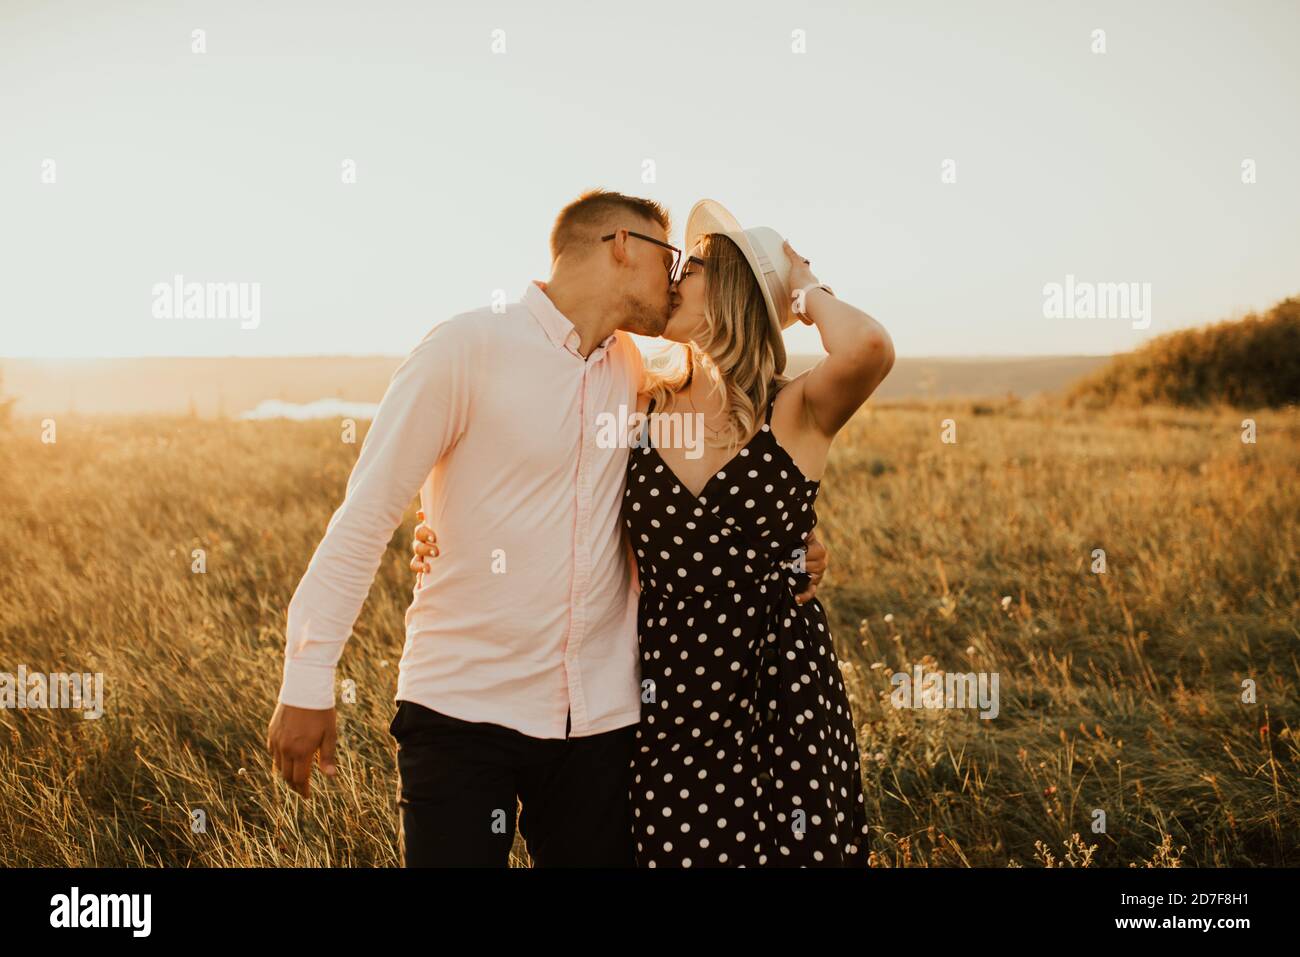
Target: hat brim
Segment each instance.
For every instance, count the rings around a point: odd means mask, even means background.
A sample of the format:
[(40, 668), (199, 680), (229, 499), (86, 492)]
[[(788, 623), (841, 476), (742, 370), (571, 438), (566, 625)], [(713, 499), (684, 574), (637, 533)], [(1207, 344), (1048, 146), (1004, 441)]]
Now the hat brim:
[(783, 322), (789, 312), (789, 304), (776, 302), (761, 265), (762, 259), (737, 219), (716, 200), (702, 199), (695, 204), (688, 214), (685, 233), (685, 247), (687, 251), (694, 247), (703, 235), (714, 233), (724, 234), (736, 244), (746, 259), (758, 283), (768, 311), (770, 336), (778, 373), (784, 372), (787, 358), (782, 331), (792, 322)]

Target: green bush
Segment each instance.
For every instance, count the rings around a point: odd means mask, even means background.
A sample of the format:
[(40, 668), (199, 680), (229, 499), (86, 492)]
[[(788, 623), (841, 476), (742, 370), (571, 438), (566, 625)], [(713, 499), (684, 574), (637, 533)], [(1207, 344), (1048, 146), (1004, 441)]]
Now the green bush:
[(1206, 327), (1167, 334), (1130, 353), (1119, 355), (1103, 368), (1078, 382), (1067, 395), (1067, 402), (1095, 408), (1112, 405), (1140, 405), (1152, 403), (1198, 407), (1225, 405), (1237, 408), (1279, 407), (1300, 401), (1300, 297), (1291, 297), (1277, 304), (1262, 316), (1252, 313), (1240, 319), (1220, 322)]

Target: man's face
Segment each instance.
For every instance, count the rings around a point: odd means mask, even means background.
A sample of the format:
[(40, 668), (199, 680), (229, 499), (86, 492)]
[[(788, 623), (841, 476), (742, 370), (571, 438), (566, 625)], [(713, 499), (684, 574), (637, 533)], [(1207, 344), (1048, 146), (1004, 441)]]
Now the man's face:
[[(620, 285), (619, 309), (621, 314), (620, 329), (635, 334), (657, 337), (662, 333), (671, 312), (671, 271), (674, 255), (670, 249), (629, 234), (624, 245), (626, 260), (615, 274)], [(624, 227), (667, 243), (667, 235), (661, 225), (643, 221), (633, 226)]]
[(662, 333), (663, 338), (682, 343), (703, 341), (708, 329), (706, 314), (705, 278), (704, 272), (706, 267), (698, 262), (703, 259), (703, 246), (699, 243), (685, 253), (688, 259), (677, 282), (672, 289), (672, 310), (669, 320)]

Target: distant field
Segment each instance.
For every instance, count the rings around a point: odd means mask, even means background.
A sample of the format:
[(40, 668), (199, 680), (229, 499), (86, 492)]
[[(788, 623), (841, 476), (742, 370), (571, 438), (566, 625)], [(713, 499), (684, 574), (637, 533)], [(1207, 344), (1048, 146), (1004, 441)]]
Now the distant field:
[[(836, 445), (818, 508), (833, 564), (822, 591), (854, 707), (876, 866), (1293, 866), (1300, 862), (1300, 633), (1300, 490), (1300, 411), (1257, 412), (1258, 443), (1240, 442), (1242, 412), (1067, 412), (1049, 401), (871, 401)], [(411, 577), (406, 567), (414, 506), (394, 538), (339, 670), (358, 686), (357, 704), (341, 706), (340, 778), (307, 803), (274, 782), (262, 743), (280, 679), (285, 607), (342, 492), (358, 448), (341, 442), (337, 423), (59, 415), (56, 444), (41, 444), (39, 418), (22, 417), (0, 441), (0, 670), (103, 671), (107, 712), (95, 721), (62, 711), (0, 711), (0, 865), (396, 865), (393, 750), (387, 734)], [(959, 710), (896, 710), (889, 701), (889, 674), (915, 666), (1000, 674), (1000, 713), (993, 721)], [(192, 549), (205, 550), (206, 573), (192, 572)], [(380, 392), (384, 374), (377, 359), (367, 388)], [(1106, 550), (1106, 574), (1092, 571), (1094, 549)], [(956, 425), (956, 444), (940, 441), (944, 419)]]
[[(4, 391), (18, 398), (16, 413), (39, 417), (71, 411), (100, 414), (145, 414), (217, 416), (236, 417), (270, 398), (299, 404), (325, 398), (378, 403), (401, 357), (372, 357), (256, 358), (158, 358), (59, 360), (0, 359), (4, 375)], [(1017, 359), (946, 359), (900, 358), (877, 394), (880, 399), (952, 396), (1003, 396), (1009, 393), (1024, 398), (1056, 390), (1107, 362), (1107, 358), (1082, 356)], [(797, 355), (789, 359), (789, 374), (798, 374), (818, 357)]]

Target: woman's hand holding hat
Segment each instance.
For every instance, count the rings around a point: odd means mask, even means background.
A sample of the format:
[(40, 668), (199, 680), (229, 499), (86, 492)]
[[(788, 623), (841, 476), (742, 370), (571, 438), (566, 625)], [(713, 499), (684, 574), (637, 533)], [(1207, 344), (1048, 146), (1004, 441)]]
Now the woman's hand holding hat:
[[(787, 239), (784, 243), (784, 250), (791, 263), (788, 284), (792, 296), (805, 287), (818, 284), (819, 281), (812, 272), (808, 261), (794, 250)], [(796, 312), (800, 321), (811, 326), (814, 322), (807, 314), (806, 308), (802, 314)]]

